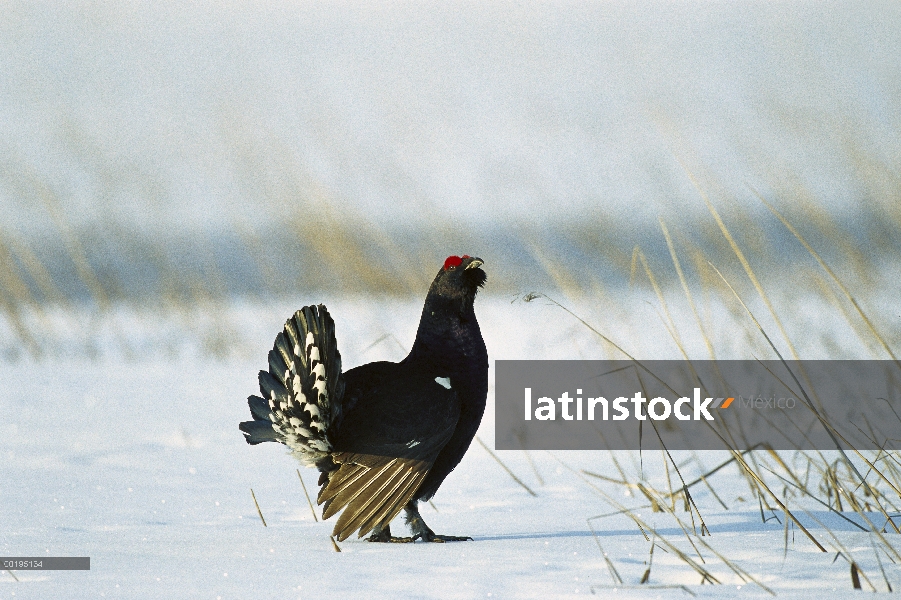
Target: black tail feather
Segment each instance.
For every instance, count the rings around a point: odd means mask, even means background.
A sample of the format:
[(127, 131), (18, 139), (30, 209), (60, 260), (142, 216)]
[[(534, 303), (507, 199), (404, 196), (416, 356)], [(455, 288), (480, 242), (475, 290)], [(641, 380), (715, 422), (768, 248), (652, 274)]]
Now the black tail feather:
[(269, 370), (259, 372), (260, 395), (247, 398), (254, 420), (239, 425), (249, 444), (276, 441), (286, 444), (301, 461), (308, 465), (330, 464), (328, 457), (332, 448), (328, 431), (340, 420), (344, 384), (341, 374), (341, 358), (336, 345), (334, 323), (324, 305), (304, 307), (292, 316), (278, 335), (268, 356)]
[(248, 404), (255, 420), (268, 422), (271, 426), (270, 416), (269, 418), (270, 410), (268, 403), (264, 399), (254, 395), (248, 397)]
[(253, 445), (265, 442), (274, 442), (281, 441), (278, 436), (277, 432), (273, 428), (270, 421), (255, 420), (253, 421), (243, 422), (239, 423), (239, 429), (245, 433), (245, 439), (248, 444)]

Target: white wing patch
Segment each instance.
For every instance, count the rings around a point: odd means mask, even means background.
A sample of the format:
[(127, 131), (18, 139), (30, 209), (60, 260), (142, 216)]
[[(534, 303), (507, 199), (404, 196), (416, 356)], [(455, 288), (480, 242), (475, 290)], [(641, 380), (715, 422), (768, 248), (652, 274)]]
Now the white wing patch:
[(449, 390), (451, 387), (450, 379), (447, 377), (436, 377), (435, 379), (436, 383), (440, 384), (440, 385)]

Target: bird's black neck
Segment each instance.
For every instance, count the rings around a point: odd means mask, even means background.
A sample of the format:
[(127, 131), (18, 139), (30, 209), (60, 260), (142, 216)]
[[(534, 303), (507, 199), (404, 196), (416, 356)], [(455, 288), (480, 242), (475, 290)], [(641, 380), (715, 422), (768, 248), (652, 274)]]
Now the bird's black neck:
[(474, 297), (450, 298), (429, 295), (424, 306), (415, 342), (408, 356), (404, 359), (403, 363), (434, 371), (436, 376), (467, 376), (465, 372), (477, 365), (480, 367), (487, 362), (487, 352), (473, 308)]

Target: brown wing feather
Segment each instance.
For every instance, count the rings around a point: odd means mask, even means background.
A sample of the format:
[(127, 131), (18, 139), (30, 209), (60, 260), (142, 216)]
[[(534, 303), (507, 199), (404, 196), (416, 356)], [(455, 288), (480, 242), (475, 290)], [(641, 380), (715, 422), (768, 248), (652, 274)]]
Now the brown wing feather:
[(327, 485), (323, 487), (317, 497), (317, 503), (321, 504), (334, 498), (347, 488), (353, 486), (359, 478), (363, 476), (369, 471), (369, 467), (352, 463), (346, 463), (336, 472), (330, 474)]
[(357, 496), (346, 508), (336, 524), (336, 531), (340, 530), (341, 535), (348, 536), (358, 529), (368, 519), (374, 514), (382, 512), (386, 509), (385, 500), (391, 497), (398, 487), (402, 486), (410, 469), (402, 463), (385, 472), (374, 481), (370, 488)]
[(361, 536), (377, 525), (390, 522), (410, 500), (432, 466), (431, 461), (360, 454), (344, 453), (338, 456), (343, 463), (337, 471), (331, 473), (328, 482), (319, 494), (318, 503), (327, 503), (322, 518), (326, 519), (344, 509), (334, 529), (333, 535), (341, 542), (359, 528)]
[[(381, 504), (369, 519), (366, 514), (356, 515), (340, 534), (342, 540), (349, 536), (359, 527), (358, 537), (362, 537), (377, 525), (387, 525), (407, 504), (415, 494), (428, 472), (411, 469), (403, 473), (403, 478), (399, 483), (394, 493), (387, 500), (382, 500)], [(348, 514), (348, 509), (341, 515)], [(362, 526), (371, 523), (367, 528)]]
[(397, 487), (393, 493), (382, 505), (381, 509), (366, 520), (361, 523), (359, 531), (358, 537), (362, 537), (368, 533), (378, 525), (385, 525), (395, 518), (400, 511), (412, 498), (417, 491), (428, 472), (422, 471), (414, 474), (414, 476), (404, 479)]
[[(347, 506), (360, 496), (369, 497), (376, 495), (379, 488), (398, 470), (403, 466), (398, 463), (398, 459), (392, 458), (385, 463), (375, 468), (371, 468), (354, 465), (361, 472), (350, 485), (341, 485), (341, 491), (333, 497), (331, 508), (329, 512), (329, 517)], [(326, 494), (325, 499), (327, 500), (330, 494)], [(341, 473), (339, 469), (339, 477)]]

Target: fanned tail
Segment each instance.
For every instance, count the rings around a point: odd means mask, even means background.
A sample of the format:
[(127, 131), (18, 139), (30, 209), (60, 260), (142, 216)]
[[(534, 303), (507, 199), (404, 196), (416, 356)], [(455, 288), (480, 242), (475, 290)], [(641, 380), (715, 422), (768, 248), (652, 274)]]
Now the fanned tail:
[(240, 423), (239, 427), (244, 433), (248, 444), (276, 441), (286, 444), (301, 462), (311, 467), (330, 461), (330, 453), (334, 450), (329, 435), (338, 425), (342, 416), (341, 405), (344, 390), (340, 354), (337, 349), (334, 323), (324, 305), (304, 307), (285, 323), (284, 329), (276, 338), (273, 349), (269, 353), (269, 370), (259, 372), (261, 396), (249, 396), (248, 403), (254, 420)]

